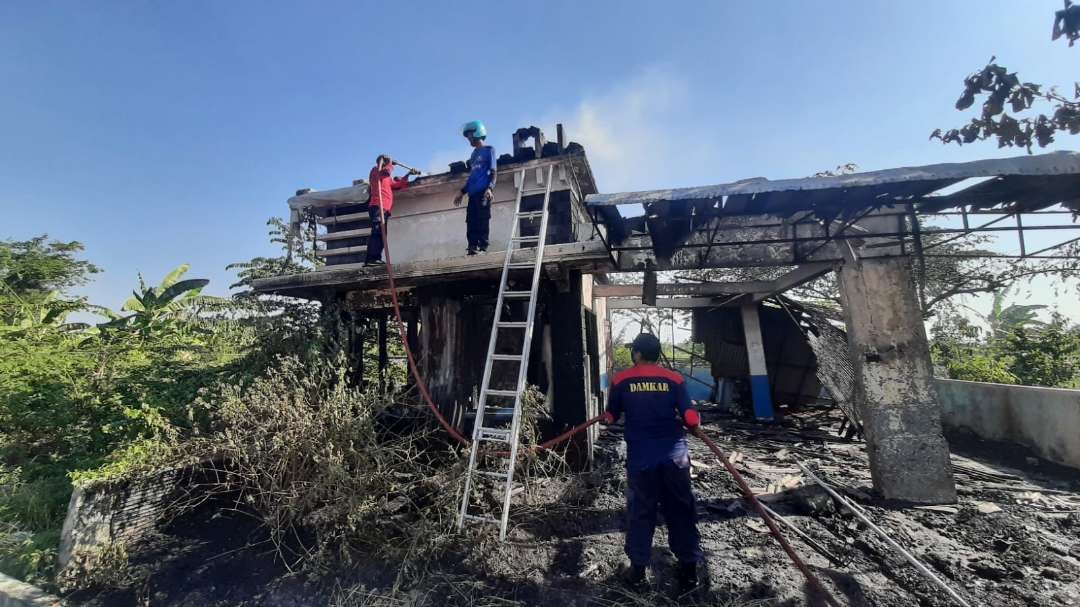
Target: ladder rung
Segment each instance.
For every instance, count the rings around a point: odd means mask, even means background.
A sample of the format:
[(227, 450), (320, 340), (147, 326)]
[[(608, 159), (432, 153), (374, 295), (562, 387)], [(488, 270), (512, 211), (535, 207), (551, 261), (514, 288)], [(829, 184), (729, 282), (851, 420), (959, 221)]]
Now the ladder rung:
[(514, 390), (508, 390), (490, 389), (490, 388), (485, 392), (489, 395), (512, 398), (518, 397), (518, 391)]
[(484, 440), (505, 442), (509, 442), (510, 436), (510, 430), (485, 427), (481, 427), (480, 430), (479, 439)]
[[(503, 484), (505, 483), (507, 474), (498, 472), (475, 470), (474, 474), (485, 476), (499, 481), (500, 486), (497, 489), (504, 489)], [(515, 483), (510, 490), (510, 495), (512, 496), (521, 492), (524, 491), (524, 486)]]
[(527, 323), (523, 321), (499, 321), (495, 324), (500, 328), (526, 328)]
[(531, 298), (533, 292), (529, 291), (506, 291), (502, 294), (504, 298), (517, 298), (526, 299)]
[(503, 361), (520, 361), (524, 355), (521, 354), (494, 354), (491, 356), (492, 360)]
[(546, 194), (548, 189), (544, 186), (535, 188), (521, 188), (520, 191), (523, 196), (542, 194)]
[(525, 219), (542, 218), (543, 214), (543, 211), (535, 211), (531, 212), (518, 212), (518, 219)]
[(517, 242), (539, 242), (539, 236), (516, 236), (511, 238), (512, 241)]
[(501, 520), (491, 517), (466, 514), (463, 518), (468, 521), (482, 523), (501, 524)]
[(527, 261), (525, 262), (511, 262), (507, 267), (514, 269), (531, 269), (535, 267), (535, 261)]

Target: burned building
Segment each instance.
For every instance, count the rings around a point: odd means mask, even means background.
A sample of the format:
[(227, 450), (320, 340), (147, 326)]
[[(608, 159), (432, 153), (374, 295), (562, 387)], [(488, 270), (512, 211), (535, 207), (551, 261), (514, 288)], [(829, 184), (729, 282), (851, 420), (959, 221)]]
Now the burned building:
[[(1076, 243), (1080, 155), (1069, 151), (1052, 154), (900, 168), (845, 175), (776, 180), (757, 178), (716, 185), (588, 196), (587, 202), (596, 222), (609, 227), (607, 243), (615, 259), (613, 271), (643, 273), (643, 284), (599, 286), (597, 293), (609, 299), (609, 308), (644, 305), (707, 310), (732, 308), (711, 319), (698, 312), (702, 327), (695, 337), (713, 345), (711, 352), (731, 351), (736, 360), (714, 361), (746, 375), (752, 387), (754, 414), (765, 421), (773, 416), (773, 395), (793, 389), (769, 375), (785, 373), (783, 337), (771, 338), (773, 322), (763, 321), (762, 302), (826, 273), (836, 272), (847, 339), (843, 344), (826, 323), (818, 334), (808, 333), (808, 344), (823, 349), (845, 347), (847, 357), (818, 357), (828, 372), (817, 375), (827, 388), (849, 402), (850, 418), (860, 424), (865, 436), (875, 489), (887, 499), (919, 503), (952, 502), (956, 495), (941, 421), (942, 415), (923, 321), (927, 257), (951, 255), (942, 246), (971, 234), (1012, 232), (1020, 248), (1011, 258), (1057, 259)], [(658, 284), (658, 272), (712, 268), (767, 269), (768, 280), (723, 280), (692, 284)], [(615, 218), (612, 209), (642, 207), (643, 215)], [(708, 324), (726, 333), (726, 338), (713, 334)], [(1065, 241), (1050, 237), (1064, 230)], [(637, 299), (618, 303), (616, 297)]]
[[(595, 303), (592, 293), (597, 271), (609, 267), (611, 258), (584, 204), (584, 197), (597, 191), (584, 148), (563, 140), (561, 125), (557, 141), (548, 141), (536, 126), (514, 132), (512, 153), (500, 156), (490, 223), (490, 247), (485, 254), (466, 256), (465, 209), (451, 203), (468, 175), (464, 163), (453, 163), (448, 172), (420, 177), (409, 188), (396, 192), (393, 217), (387, 224), (397, 294), (419, 370), (442, 413), (460, 429), (467, 429), (475, 409), (516, 205), (525, 213), (538, 210), (550, 185), (548, 224), (526, 380), (546, 395), (554, 432), (579, 423), (598, 412), (600, 404), (600, 369), (607, 365), (600, 345), (606, 338), (601, 300)], [(317, 226), (318, 256), (326, 262), (315, 271), (257, 281), (259, 291), (312, 299), (341, 306), (352, 320), (376, 319), (381, 330), (373, 334), (354, 334), (353, 349), (358, 359), (369, 339), (378, 341), (384, 353), (387, 337), (386, 322), (393, 317), (386, 267), (365, 267), (362, 261), (371, 228), (367, 213), (368, 185), (360, 180), (351, 186), (327, 191), (300, 190), (289, 202), (293, 226), (312, 220)], [(523, 324), (526, 308), (510, 299), (504, 302), (502, 319)], [(493, 363), (493, 385), (517, 372), (516, 363), (504, 359)], [(500, 335), (497, 352), (521, 351), (520, 335)], [(523, 221), (520, 234), (535, 237), (539, 226)], [(511, 284), (527, 280), (512, 273)], [(379, 365), (387, 365), (387, 357), (381, 355)]]
[[(389, 231), (397, 288), (422, 374), (443, 411), (459, 427), (467, 427), (485, 360), (505, 256), (515, 210), (537, 208), (536, 186), (550, 187), (551, 228), (544, 243), (543, 271), (527, 380), (546, 393), (556, 432), (595, 415), (601, 405), (600, 372), (609, 367), (609, 308), (646, 305), (696, 309), (695, 340), (704, 343), (716, 376), (742, 375), (750, 385), (755, 416), (766, 421), (773, 416), (773, 399), (796, 402), (814, 399), (822, 386), (841, 399), (864, 430), (875, 487), (885, 498), (921, 503), (949, 502), (956, 498), (923, 321), (918, 268), (940, 243), (971, 234), (1011, 229), (1019, 238), (1021, 258), (1045, 259), (1076, 239), (1041, 247), (1026, 246), (1026, 232), (1075, 229), (1076, 191), (1080, 183), (1080, 154), (1066, 153), (894, 169), (846, 175), (782, 180), (753, 179), (711, 186), (599, 195), (582, 147), (562, 141), (547, 142), (536, 128), (515, 132), (513, 154), (501, 157), (491, 223), (492, 247), (488, 254), (465, 257), (464, 211), (450, 206), (465, 177), (460, 168), (426, 177), (398, 195)], [(326, 265), (316, 271), (258, 281), (257, 290), (338, 303), (354, 317), (388, 318), (388, 276), (383, 268), (363, 268), (357, 256), (366, 243), (366, 184), (321, 192), (303, 191), (289, 201), (295, 224), (309, 217), (325, 230), (317, 236)], [(764, 301), (831, 271), (837, 273), (847, 340), (819, 322), (817, 334), (793, 313), (790, 323)], [(770, 268), (772, 279), (658, 285), (658, 271), (708, 268)], [(605, 274), (628, 271), (645, 276), (641, 285), (607, 284)], [(846, 349), (847, 357), (815, 357), (815, 370), (804, 364), (813, 349)], [(1073, 217), (1072, 222), (1039, 221), (1051, 213)], [(499, 311), (522, 320), (522, 309)], [(619, 208), (645, 210), (621, 214)]]

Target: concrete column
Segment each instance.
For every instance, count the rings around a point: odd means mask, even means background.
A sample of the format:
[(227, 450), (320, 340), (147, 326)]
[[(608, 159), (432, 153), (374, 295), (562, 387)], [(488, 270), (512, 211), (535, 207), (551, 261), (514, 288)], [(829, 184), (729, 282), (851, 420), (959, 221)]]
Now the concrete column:
[(771, 421), (774, 417), (774, 410), (769, 383), (758, 309), (758, 303), (741, 306), (741, 311), (748, 361), (752, 394), (754, 415), (758, 420)]
[(916, 294), (910, 257), (870, 258), (844, 263), (839, 274), (855, 381), (855, 403), (863, 422), (874, 488), (886, 499), (915, 503), (934, 504), (955, 502), (956, 496), (948, 448), (942, 432), (940, 408), (933, 379), (931, 360), (920, 307)]

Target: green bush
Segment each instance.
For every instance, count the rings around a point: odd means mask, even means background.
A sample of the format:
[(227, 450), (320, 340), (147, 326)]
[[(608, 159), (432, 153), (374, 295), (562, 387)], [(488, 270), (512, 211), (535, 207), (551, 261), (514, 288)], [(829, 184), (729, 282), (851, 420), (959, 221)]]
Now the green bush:
[(949, 377), (953, 379), (980, 382), (1004, 384), (1019, 384), (1018, 378), (1009, 371), (1009, 365), (1007, 360), (996, 359), (986, 355), (976, 354), (965, 358), (955, 358), (949, 361), (947, 366)]
[(1054, 313), (1052, 321), (1033, 328), (1017, 327), (1007, 335), (1004, 341), (1005, 345), (1014, 356), (1009, 370), (1018, 377), (1023, 384), (1056, 387), (1069, 387), (1075, 384), (1080, 377), (1080, 327), (1072, 325), (1059, 315)]
[(1080, 386), (1080, 327), (1069, 322), (1057, 313), (1052, 314), (1050, 323), (1035, 319), (1035, 310), (1044, 307), (1036, 305), (1007, 305), (1000, 295), (995, 297), (993, 313), (985, 319), (992, 330), (985, 333), (968, 319), (955, 313), (943, 314), (932, 329), (931, 351), (935, 364), (945, 368), (950, 378), (972, 381), (1066, 388)]
[(60, 539), (60, 530), (58, 528), (36, 533), (29, 533), (16, 530), (0, 531), (0, 570), (7, 574), (31, 583), (46, 585), (50, 583), (55, 572), (57, 561), (57, 551)]
[(60, 470), (54, 468), (50, 473), (47, 466), (38, 465), (29, 470), (6, 467), (0, 469), (0, 571), (34, 583), (46, 583), (54, 572), (61, 527), (71, 493), (70, 484)]

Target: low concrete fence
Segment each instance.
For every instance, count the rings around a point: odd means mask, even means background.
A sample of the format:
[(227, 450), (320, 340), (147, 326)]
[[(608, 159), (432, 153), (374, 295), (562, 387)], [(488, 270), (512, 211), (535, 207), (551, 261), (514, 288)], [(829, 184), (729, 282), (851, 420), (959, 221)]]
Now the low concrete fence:
[(89, 567), (102, 550), (117, 545), (129, 545), (143, 538), (156, 524), (175, 497), (182, 468), (172, 468), (156, 472), (143, 474), (137, 478), (98, 482), (74, 487), (63, 527), (58, 557), (61, 572), (74, 565)]
[(47, 593), (36, 587), (0, 573), (0, 607), (62, 607), (66, 604), (58, 598)]
[(63, 526), (58, 556), (60, 577), (63, 581), (62, 587), (76, 580), (83, 572), (95, 569), (101, 562), (141, 540), (166, 518), (178, 515), (201, 502), (207, 487), (216, 476), (221, 464), (210, 458), (194, 463), (167, 467), (131, 475), (125, 478), (90, 482), (76, 486), (71, 497)]
[(946, 428), (966, 429), (985, 439), (1013, 442), (1029, 447), (1048, 460), (1080, 469), (1080, 390), (1076, 390), (1008, 385), (941, 379), (936, 379), (942, 411), (942, 419)]

